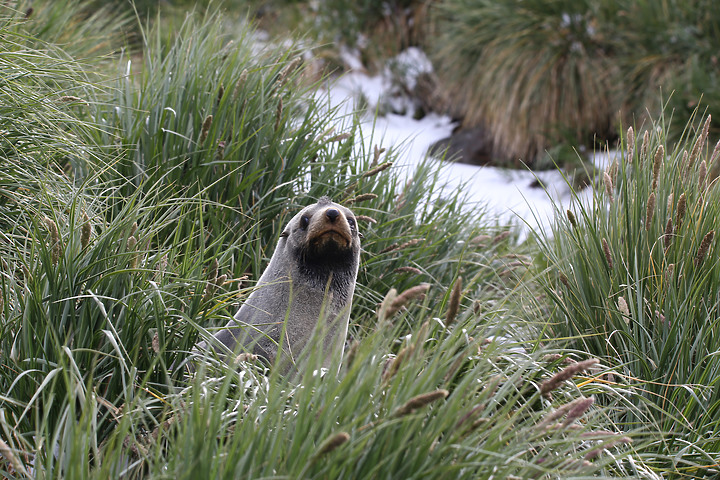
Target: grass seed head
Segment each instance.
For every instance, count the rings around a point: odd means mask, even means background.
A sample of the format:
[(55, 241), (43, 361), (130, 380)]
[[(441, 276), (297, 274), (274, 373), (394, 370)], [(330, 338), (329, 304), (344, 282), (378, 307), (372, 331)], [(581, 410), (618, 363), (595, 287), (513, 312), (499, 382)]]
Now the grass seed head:
[(392, 361), (385, 372), (383, 374), (383, 382), (386, 383), (393, 378), (400, 368), (406, 360), (413, 355), (415, 349), (415, 345), (411, 344), (403, 348)]
[(232, 97), (232, 102), (236, 100), (244, 84), (247, 79), (248, 73), (247, 69), (244, 69), (238, 79), (233, 90)]
[(276, 113), (276, 118), (275, 122), (274, 129), (276, 132), (278, 131), (280, 126), (283, 113), (283, 101), (282, 97), (279, 97), (278, 102)]
[(350, 435), (345, 432), (340, 432), (330, 436), (322, 443), (317, 452), (316, 457), (319, 457), (328, 454), (336, 449), (345, 443), (350, 440)]
[(628, 163), (632, 163), (635, 145), (635, 141), (634, 132), (632, 126), (630, 126), (627, 131), (627, 151), (626, 158)]
[(675, 230), (678, 231), (682, 224), (685, 214), (686, 214), (687, 202), (685, 193), (682, 193), (679, 198), (676, 212), (675, 221)]
[(628, 326), (631, 319), (629, 308), (627, 302), (623, 296), (618, 296), (617, 306), (618, 310), (621, 314), (623, 319)]
[(222, 84), (220, 84), (217, 97), (216, 104), (219, 105), (224, 95), (225, 89), (224, 85)]
[(670, 245), (672, 240), (673, 232), (673, 225), (672, 218), (668, 218), (665, 228), (664, 234), (663, 237), (664, 248), (667, 249)]
[(715, 232), (712, 230), (703, 237), (695, 259), (695, 264), (696, 268), (700, 266), (704, 261), (706, 257), (713, 240)]
[(653, 166), (653, 173), (652, 190), (655, 190), (657, 187), (659, 179), (660, 168), (662, 164), (664, 157), (664, 145), (659, 145), (656, 151)]
[(127, 249), (131, 254), (129, 265), (130, 269), (135, 269), (138, 265), (139, 256), (136, 250), (137, 244), (137, 240), (135, 236), (129, 236), (127, 243)]
[(92, 231), (92, 226), (89, 217), (85, 212), (83, 215), (83, 224), (81, 228), (81, 238), (80, 236), (81, 248), (84, 250), (89, 244)]
[(613, 269), (614, 265), (612, 254), (608, 243), (606, 239), (602, 237), (601, 241), (603, 252), (607, 262), (609, 269)]
[(387, 150), (384, 148), (380, 148), (376, 145), (374, 146), (373, 155), (373, 159), (371, 163), (371, 168), (374, 168), (378, 163), (381, 154)]
[(577, 221), (575, 216), (573, 212), (569, 209), (566, 212), (568, 220), (569, 220), (572, 227), (576, 228), (577, 226)]
[(354, 204), (375, 199), (379, 196), (373, 193), (364, 193), (366, 194), (361, 194), (351, 199), (346, 202), (348, 204)]
[(431, 392), (418, 395), (412, 398), (396, 410), (393, 416), (396, 417), (401, 417), (410, 414), (419, 409), (437, 400), (446, 398), (449, 394), (448, 390), (442, 389), (438, 389)]
[(646, 211), (645, 227), (646, 231), (649, 231), (654, 214), (656, 205), (656, 197), (655, 192), (651, 192), (651, 193), (648, 199)]
[(366, 178), (371, 177), (385, 170), (393, 165), (393, 162), (385, 162), (365, 172), (361, 175), (361, 177)]
[(698, 188), (701, 193), (706, 189), (707, 167), (707, 163), (704, 159), (700, 164), (698, 170)]
[(404, 266), (402, 267), (397, 268), (392, 272), (397, 273), (411, 273), (417, 275), (421, 275), (424, 273), (420, 269), (413, 267), (408, 266)]
[(709, 114), (705, 122), (702, 130), (695, 143), (692, 148), (691, 153), (688, 159), (688, 168), (692, 167), (699, 156), (701, 152), (705, 145), (708, 135), (711, 121), (711, 117)]
[(649, 134), (649, 130), (645, 130), (643, 137), (643, 142), (641, 146), (640, 157), (639, 155), (640, 166), (642, 166), (647, 159), (649, 148), (649, 141), (650, 143)]
[(201, 132), (198, 143), (203, 144), (208, 137), (209, 131), (213, 121), (213, 115), (207, 115), (204, 120), (201, 128)]
[(371, 217), (364, 215), (356, 215), (356, 219), (357, 221), (361, 221), (373, 224), (377, 223), (377, 220)]
[(52, 264), (55, 265), (58, 263), (61, 253), (61, 243), (58, 229), (57, 225), (53, 220), (49, 218), (45, 218), (45, 223), (50, 235), (51, 249), (51, 254)]
[(459, 310), (462, 293), (462, 277), (458, 277), (454, 284), (450, 297), (449, 306), (446, 315), (446, 327), (453, 323), (457, 315)]
[(599, 359), (592, 358), (586, 360), (574, 363), (565, 368), (546, 381), (542, 382), (540, 389), (542, 395), (546, 396), (559, 387), (563, 383), (571, 378), (575, 375), (584, 371), (599, 363)]
[(594, 402), (594, 396), (588, 397), (582, 397), (575, 400), (570, 403), (571, 407), (568, 412), (565, 420), (562, 424), (561, 428), (565, 428), (569, 426), (582, 417), (593, 404)]
[(606, 195), (611, 203), (614, 202), (613, 187), (613, 183), (611, 177), (608, 173), (609, 172), (603, 172), (603, 181)]
[(387, 316), (391, 317), (412, 300), (425, 298), (424, 297), (430, 286), (429, 284), (422, 284), (410, 288), (404, 291), (393, 300), (389, 305), (387, 309)]

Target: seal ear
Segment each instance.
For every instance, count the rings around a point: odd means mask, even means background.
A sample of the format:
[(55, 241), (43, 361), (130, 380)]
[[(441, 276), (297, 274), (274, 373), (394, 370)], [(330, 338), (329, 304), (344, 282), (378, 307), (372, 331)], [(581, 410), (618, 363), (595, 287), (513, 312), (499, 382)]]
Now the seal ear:
[(281, 238), (285, 238), (289, 237), (290, 233), (288, 230), (284, 230), (280, 235)]
[(362, 233), (358, 232), (358, 234), (359, 238), (363, 239), (364, 237), (364, 235)]

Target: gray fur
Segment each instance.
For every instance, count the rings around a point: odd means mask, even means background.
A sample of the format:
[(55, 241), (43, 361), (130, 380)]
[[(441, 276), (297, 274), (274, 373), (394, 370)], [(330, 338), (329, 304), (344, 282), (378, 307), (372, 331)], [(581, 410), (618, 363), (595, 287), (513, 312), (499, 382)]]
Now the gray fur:
[[(260, 278), (256, 287), (230, 322), (214, 336), (214, 341), (225, 345), (230, 351), (238, 352), (238, 344), (271, 362), (275, 362), (279, 344), (283, 347), (280, 364), (281, 371), (286, 372), (296, 363), (313, 335), (322, 340), (323, 365), (328, 366), (333, 356), (341, 356), (347, 333), (351, 305), (359, 265), (360, 237), (354, 215), (349, 209), (334, 203), (326, 196), (316, 203), (305, 208), (292, 218), (283, 232), (268, 266)], [(207, 348), (203, 341), (199, 348)]]

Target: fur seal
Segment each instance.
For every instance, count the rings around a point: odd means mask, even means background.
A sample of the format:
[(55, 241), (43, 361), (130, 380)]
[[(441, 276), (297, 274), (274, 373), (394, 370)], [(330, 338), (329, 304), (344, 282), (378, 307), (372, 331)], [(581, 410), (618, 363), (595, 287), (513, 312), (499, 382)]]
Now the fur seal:
[[(282, 345), (282, 353), (278, 365), (281, 372), (286, 374), (297, 362), (302, 352), (310, 349), (308, 342), (312, 338), (322, 342), (323, 367), (328, 367), (334, 355), (342, 356), (359, 265), (360, 239), (357, 223), (352, 211), (331, 201), (328, 197), (321, 197), (317, 203), (306, 207), (293, 217), (281, 234), (272, 258), (253, 291), (229, 323), (213, 337), (214, 346), (222, 345), (237, 353), (239, 343), (248, 351), (263, 357), (273, 365), (276, 360), (278, 347)], [(208, 348), (200, 343), (199, 349)]]

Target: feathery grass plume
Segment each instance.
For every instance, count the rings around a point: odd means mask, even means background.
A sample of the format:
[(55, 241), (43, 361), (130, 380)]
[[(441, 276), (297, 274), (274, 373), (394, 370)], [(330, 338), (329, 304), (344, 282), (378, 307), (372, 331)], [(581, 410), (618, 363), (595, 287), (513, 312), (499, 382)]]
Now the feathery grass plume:
[(394, 312), (390, 312), (391, 305), (394, 303), (397, 298), (398, 294), (397, 290), (395, 288), (391, 288), (385, 296), (382, 301), (378, 310), (378, 319), (381, 323), (385, 320), (390, 318)]
[(698, 170), (698, 187), (701, 193), (706, 189), (707, 164), (705, 160), (700, 163)]
[(225, 89), (224, 85), (222, 84), (220, 84), (216, 101), (216, 105), (219, 105), (224, 95)]
[(711, 230), (704, 236), (699, 247), (694, 263), (696, 268), (700, 266), (704, 261), (711, 245), (715, 234), (714, 230)]
[(612, 163), (607, 167), (607, 172), (611, 179), (613, 184), (615, 184), (617, 180), (617, 175), (619, 171), (619, 165), (617, 159), (613, 159)]
[(60, 101), (66, 103), (80, 103), (88, 106), (88, 102), (76, 96), (72, 96), (66, 95), (68, 96), (62, 96), (57, 99)]
[(438, 389), (433, 391), (418, 395), (412, 398), (396, 410), (392, 416), (395, 417), (401, 417), (410, 414), (419, 409), (424, 407), (437, 400), (446, 398), (449, 394), (449, 391), (444, 389)]
[(358, 186), (359, 184), (357, 181), (352, 183), (344, 190), (342, 196), (341, 194), (341, 198), (349, 198), (350, 196), (355, 190)]
[(411, 273), (416, 275), (420, 275), (424, 273), (419, 269), (415, 267), (405, 266), (401, 267), (399, 267), (393, 270), (393, 273)]
[(340, 432), (330, 436), (322, 443), (314, 457), (317, 458), (330, 453), (345, 443), (350, 440), (350, 435), (345, 432)]
[(569, 281), (567, 277), (563, 272), (559, 272), (558, 276), (560, 281), (564, 286), (569, 288)]
[(608, 172), (603, 172), (603, 181), (606, 195), (611, 203), (614, 203), (613, 186), (612, 180)]
[(635, 145), (635, 140), (633, 127), (630, 126), (627, 131), (627, 150), (626, 155), (627, 163), (631, 164), (632, 163)]
[(201, 129), (201, 133), (197, 144), (203, 144), (207, 138), (211, 126), (213, 121), (213, 115), (207, 115), (203, 122)]
[(685, 214), (686, 214), (687, 202), (685, 193), (682, 193), (679, 198), (676, 212), (675, 221), (675, 230), (678, 231), (682, 224)]
[(283, 113), (283, 101), (282, 97), (278, 97), (278, 103), (276, 113), (276, 117), (275, 122), (274, 129), (276, 132), (278, 131), (280, 126)]
[(664, 248), (667, 249), (670, 245), (672, 240), (673, 232), (674, 234), (672, 218), (668, 218), (665, 228), (664, 232), (663, 237)]
[(673, 278), (675, 268), (675, 264), (673, 263), (672, 263), (667, 266), (667, 267), (665, 271), (665, 286), (669, 285)]
[(688, 168), (692, 167), (699, 156), (701, 152), (705, 145), (709, 131), (711, 121), (711, 117), (709, 114), (705, 122), (701, 132), (692, 148), (691, 153), (688, 159)]
[(378, 145), (374, 145), (373, 154), (373, 159), (370, 164), (370, 168), (373, 168), (378, 165), (378, 162), (381, 154), (386, 151), (386, 148), (379, 148)]
[(609, 269), (613, 270), (614, 264), (611, 251), (608, 243), (606, 239), (602, 237), (601, 241), (602, 247), (603, 252), (609, 268)]
[(387, 317), (391, 317), (412, 300), (417, 299), (423, 299), (430, 286), (429, 284), (424, 283), (410, 288), (404, 291), (393, 300), (389, 305), (386, 311)]
[(689, 171), (689, 155), (687, 150), (684, 150), (683, 153), (682, 159), (680, 165), (680, 171), (682, 175), (686, 175)]
[(459, 310), (462, 292), (462, 277), (458, 276), (457, 280), (455, 282), (451, 293), (447, 312), (446, 313), (446, 320), (445, 324), (448, 326), (453, 323), (457, 315)]
[(0, 455), (9, 461), (12, 466), (19, 474), (29, 478), (31, 477), (21, 460), (14, 453), (7, 443), (0, 438)]
[(345, 370), (349, 370), (352, 366), (360, 346), (360, 342), (356, 339), (352, 340), (352, 341), (342, 359)]
[(356, 215), (356, 220), (358, 221), (362, 221), (373, 224), (377, 223), (377, 220), (369, 216), (363, 215)]
[(469, 243), (474, 246), (480, 247), (484, 247), (488, 245), (488, 242), (493, 238), (489, 235), (485, 234), (481, 234), (469, 240)]
[(709, 165), (712, 167), (712, 166), (720, 156), (720, 139), (716, 144), (710, 157)]
[(603, 451), (611, 448), (620, 444), (627, 444), (632, 443), (632, 439), (627, 436), (622, 436), (616, 435), (615, 438), (609, 441), (600, 447), (589, 450), (584, 456), (585, 460), (593, 460), (599, 456)]
[(80, 236), (81, 248), (84, 250), (89, 244), (92, 231), (92, 226), (88, 217), (87, 213), (83, 213), (83, 224), (81, 228), (81, 238)]
[(50, 235), (51, 249), (51, 254), (52, 264), (55, 265), (58, 263), (61, 253), (61, 242), (57, 225), (53, 220), (49, 218), (45, 218), (45, 223)]
[(567, 217), (570, 222), (571, 226), (575, 228), (577, 227), (577, 221), (575, 216), (573, 212), (569, 209), (566, 212)]
[(220, 161), (224, 160), (224, 155), (226, 146), (226, 142), (224, 141), (219, 141), (217, 145), (216, 152), (216, 159)]
[(511, 234), (510, 230), (506, 230), (496, 235), (492, 240), (492, 245), (495, 245), (503, 241), (508, 238)]
[(152, 349), (156, 354), (160, 352), (160, 344), (158, 331), (155, 331), (155, 332), (152, 339), (151, 344)]
[(563, 383), (571, 378), (575, 375), (584, 371), (599, 363), (598, 359), (592, 358), (572, 364), (562, 370), (549, 379), (541, 383), (540, 392), (543, 396), (546, 396), (559, 387)]
[(348, 139), (352, 137), (351, 133), (346, 132), (334, 136), (328, 139), (326, 143), (338, 143)]
[(282, 69), (278, 76), (278, 80), (276, 86), (276, 90), (280, 91), (279, 90), (283, 88), (286, 82), (288, 76), (292, 74), (295, 71), (302, 61), (302, 57), (298, 55), (289, 63)]
[(366, 194), (362, 194), (355, 196), (357, 197), (352, 198), (346, 202), (344, 202), (350, 205), (378, 198), (378, 195), (371, 193), (364, 193)]
[(542, 419), (534, 428), (541, 433), (548, 429), (555, 421), (562, 417), (579, 403), (585, 399), (585, 397), (580, 397), (572, 401), (561, 406), (545, 415)]
[(646, 130), (643, 135), (643, 142), (641, 148), (639, 159), (640, 166), (642, 166), (647, 159), (648, 155), (650, 139), (648, 130)]
[(127, 249), (131, 254), (129, 265), (129, 269), (133, 269), (137, 268), (138, 264), (139, 255), (136, 249), (137, 244), (137, 240), (135, 236), (130, 236), (127, 241)]
[(617, 303), (618, 311), (620, 312), (623, 319), (628, 326), (630, 324), (631, 318), (629, 308), (627, 302), (623, 296), (619, 296)]
[(397, 355), (391, 362), (386, 371), (383, 373), (382, 378), (383, 382), (386, 383), (390, 381), (395, 375), (399, 370), (403, 363), (410, 357), (411, 357), (415, 350), (415, 344), (411, 344), (401, 349)]
[(672, 211), (674, 204), (673, 205), (674, 197), (673, 193), (670, 193), (667, 198), (666, 207), (667, 211), (670, 212)]
[(656, 196), (654, 190), (650, 195), (648, 199), (646, 211), (645, 226), (646, 231), (650, 230), (651, 223), (654, 216), (656, 205)]
[(574, 423), (586, 413), (589, 408), (593, 405), (594, 401), (594, 396), (584, 398), (580, 398), (575, 401), (573, 406), (569, 410), (566, 417), (565, 421), (561, 425), (562, 429), (566, 428)]
[(207, 276), (207, 281), (213, 283), (214, 283), (216, 278), (217, 278), (219, 271), (219, 263), (217, 259), (218, 258), (213, 258), (208, 271)]
[(394, 243), (379, 252), (381, 254), (382, 254), (404, 249), (418, 244), (422, 242), (422, 239), (413, 239), (408, 241), (401, 244)]
[(657, 187), (659, 179), (660, 168), (662, 164), (664, 157), (664, 149), (663, 145), (659, 145), (656, 152), (654, 159), (653, 168), (653, 178), (651, 190), (655, 191)]
[(241, 89), (245, 83), (247, 79), (248, 74), (248, 70), (244, 69), (241, 73), (238, 79), (235, 84), (232, 95), (232, 101), (234, 102), (237, 98)]
[(385, 170), (393, 165), (393, 162), (385, 162), (365, 172), (361, 175), (362, 178), (366, 178), (371, 177)]

